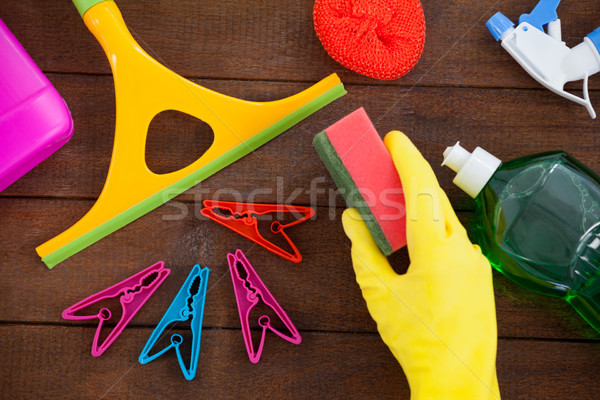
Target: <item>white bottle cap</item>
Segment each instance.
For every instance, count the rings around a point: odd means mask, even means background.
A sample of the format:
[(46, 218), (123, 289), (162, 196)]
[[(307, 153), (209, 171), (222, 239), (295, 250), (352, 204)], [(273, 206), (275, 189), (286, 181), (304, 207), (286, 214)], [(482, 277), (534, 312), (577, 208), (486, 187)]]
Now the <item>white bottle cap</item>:
[(455, 184), (473, 198), (475, 198), (487, 183), (502, 162), (497, 158), (483, 149), (478, 147), (471, 153), (460, 146), (460, 141), (453, 146), (448, 148), (443, 152), (444, 158), (442, 166), (446, 165), (457, 173), (453, 183)]

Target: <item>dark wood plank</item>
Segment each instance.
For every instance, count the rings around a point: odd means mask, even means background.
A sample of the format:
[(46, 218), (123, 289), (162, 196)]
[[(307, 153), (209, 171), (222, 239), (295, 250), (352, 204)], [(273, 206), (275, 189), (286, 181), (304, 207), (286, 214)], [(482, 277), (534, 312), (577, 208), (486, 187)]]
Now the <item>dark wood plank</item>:
[[(497, 11), (501, 11), (515, 22), (520, 14), (532, 11), (538, 0), (476, 1), (439, 2), (432, 0), (422, 0), (427, 22), (427, 38), (423, 57), (414, 70), (403, 78), (394, 82), (384, 82), (362, 77), (343, 68), (329, 57), (314, 34), (312, 16), (313, 0), (298, 1), (288, 0), (265, 4), (235, 0), (225, 2), (213, 1), (193, 2), (181, 0), (165, 2), (119, 0), (118, 4), (128, 25), (145, 48), (154, 56), (184, 76), (197, 77), (316, 81), (329, 72), (338, 72), (345, 82), (372, 83), (399, 85), (435, 85), (540, 88), (494, 40), (485, 27), (485, 22)], [(109, 73), (109, 66), (99, 45), (87, 30), (72, 4), (62, 0), (46, 1), (25, 0), (17, 2), (1, 2), (0, 15), (45, 72)], [(595, 0), (583, 0), (570, 4), (560, 4), (559, 15), (563, 23), (563, 38), (571, 47), (581, 42), (582, 38), (598, 26), (600, 11)], [(597, 76), (589, 82), (592, 88), (600, 88), (600, 80)]]
[[(262, 360), (255, 366), (248, 361), (240, 332), (236, 330), (205, 330), (202, 335), (202, 347), (196, 379), (190, 382), (184, 380), (173, 353), (164, 356), (147, 365), (138, 365), (137, 358), (151, 332), (151, 328), (127, 329), (103, 356), (95, 360), (89, 353), (93, 328), (44, 326), (2, 325), (0, 329), (0, 357), (3, 361), (3, 373), (0, 377), (4, 397), (16, 400), (36, 398), (55, 399), (117, 399), (182, 398), (195, 397), (217, 399), (245, 398), (330, 399), (352, 398), (361, 399), (409, 399), (409, 390), (401, 368), (377, 334), (303, 333), (303, 342), (297, 347), (270, 335), (267, 339)], [(512, 340), (499, 340), (497, 361), (499, 382), (502, 396), (507, 399), (596, 398), (596, 378), (600, 371), (599, 362), (589, 362), (600, 359), (599, 343), (571, 343)]]
[[(0, 258), (4, 279), (0, 280), (0, 302), (5, 305), (0, 311), (0, 321), (58, 323), (63, 309), (86, 297), (127, 277), (158, 260), (164, 260), (173, 273), (131, 323), (148, 327), (160, 319), (194, 264), (199, 263), (210, 268), (208, 303), (204, 321), (206, 326), (221, 328), (240, 327), (225, 254), (238, 248), (242, 249), (277, 299), (300, 329), (328, 331), (375, 332), (377, 328), (368, 313), (351, 266), (350, 245), (343, 232), (340, 221), (341, 207), (336, 210), (318, 207), (316, 221), (309, 221), (291, 229), (289, 233), (305, 258), (300, 265), (288, 262), (216, 223), (198, 218), (199, 204), (169, 203), (98, 242), (48, 271), (35, 252), (35, 247), (65, 229), (91, 206), (91, 201), (79, 200), (20, 199), (0, 198)], [(516, 285), (500, 274), (494, 273), (499, 335), (505, 337), (550, 338), (598, 338), (597, 333), (580, 318), (566, 302), (532, 293)], [(391, 261), (400, 273), (405, 271), (409, 262), (407, 252), (403, 249), (392, 256)], [(469, 214), (460, 213), (466, 225), (470, 223)], [(187, 216), (179, 218), (185, 208)]]
[[(397, 128), (408, 134), (432, 165), (442, 185), (458, 209), (472, 209), (473, 202), (451, 183), (454, 173), (441, 165), (443, 149), (459, 140), (469, 149), (480, 145), (504, 160), (548, 150), (565, 149), (596, 171), (600, 171), (600, 159), (596, 156), (600, 143), (597, 122), (586, 117), (584, 108), (564, 104), (561, 99), (542, 96), (537, 91), (485, 89), (423, 88), (402, 89), (361, 85), (348, 86), (349, 94), (316, 113), (256, 151), (216, 174), (182, 195), (179, 199), (192, 200), (200, 196), (228, 195), (232, 189), (245, 199), (254, 196), (256, 201), (328, 205), (333, 203), (343, 205), (342, 197), (331, 194), (335, 187), (312, 145), (313, 136), (359, 107), (364, 106), (381, 135)], [(96, 198), (102, 189), (110, 160), (114, 130), (114, 96), (111, 77), (51, 75), (52, 80), (70, 105), (76, 127), (73, 139), (51, 157), (3, 192), (1, 196), (38, 196)], [(165, 170), (175, 170), (206, 144), (206, 132), (190, 129), (184, 120), (172, 120), (170, 124), (151, 125), (149, 163)], [(212, 89), (238, 97), (262, 101), (278, 99), (302, 90), (308, 84), (288, 83), (202, 80), (201, 83)], [(593, 92), (594, 96), (600, 101), (600, 92)]]
[[(439, 166), (443, 149), (460, 138), (468, 149), (480, 144), (504, 160), (545, 150), (564, 149), (600, 172), (598, 122), (589, 119), (584, 109), (548, 92), (529, 77), (491, 37), (483, 24), (497, 10), (516, 21), (520, 13), (529, 12), (538, 0), (423, 2), (428, 25), (426, 50), (415, 70), (395, 82), (374, 81), (344, 69), (328, 56), (312, 31), (312, 1), (246, 2), (117, 0), (126, 20), (137, 39), (155, 57), (174, 70), (214, 90), (245, 99), (266, 101), (292, 95), (332, 72), (338, 72), (350, 93), (268, 144), (170, 202), (48, 271), (35, 253), (35, 247), (71, 225), (89, 209), (102, 188), (109, 164), (114, 128), (114, 92), (109, 66), (101, 49), (68, 0), (25, 1), (0, 1), (0, 15), (62, 94), (73, 112), (76, 128), (73, 141), (0, 195), (0, 304), (0, 398), (14, 399), (127, 398), (327, 398), (393, 399), (410, 397), (402, 370), (379, 337), (361, 295), (351, 265), (349, 244), (339, 222), (344, 203), (311, 145), (313, 135), (355, 109), (364, 106), (382, 135), (393, 129), (405, 130), (431, 163), (439, 179), (466, 225), (471, 224), (473, 202), (451, 184), (452, 172)], [(600, 356), (600, 337), (565, 301), (528, 292), (494, 271), (499, 336), (498, 373), (504, 399), (596, 398)], [(208, 266), (211, 271), (198, 376), (193, 382), (185, 382), (173, 353), (144, 367), (137, 363), (137, 355), (195, 263)], [(95, 322), (62, 321), (60, 311), (79, 300), (125, 278), (161, 258), (173, 272), (107, 353), (97, 360), (89, 354)], [(289, 263), (214, 222), (198, 218), (202, 198), (317, 205), (317, 218), (289, 231), (304, 257), (302, 265)], [(303, 343), (298, 347), (269, 335), (261, 363), (253, 366), (246, 357), (225, 254), (240, 247), (303, 334)], [(174, 118), (155, 124), (148, 142), (149, 164), (161, 171), (175, 170), (207, 144), (206, 130)], [(572, 47), (599, 24), (600, 10), (596, 1), (586, 0), (561, 4), (559, 14), (563, 23), (563, 38)], [(397, 271), (404, 272), (410, 260), (404, 249), (390, 258)], [(592, 104), (600, 103), (600, 77), (590, 81)]]
[[(0, 326), (0, 355), (5, 362), (2, 377), (3, 397), (14, 399), (44, 398), (49, 399), (109, 399), (188, 398), (192, 397), (218, 399), (300, 398), (304, 399), (323, 398), (339, 399), (349, 396), (359, 398), (408, 398), (408, 388), (399, 366), (377, 335), (353, 335), (304, 333), (302, 343), (297, 347), (269, 334), (260, 363), (254, 366), (248, 359), (240, 331), (202, 331), (202, 346), (196, 379), (190, 382), (184, 379), (174, 354), (165, 355), (149, 364), (139, 365), (137, 358), (151, 332), (151, 328), (126, 330), (104, 355), (95, 360), (89, 353), (93, 329), (76, 327)], [(27, 348), (18, 355), (14, 352)], [(40, 358), (41, 353), (49, 356)]]

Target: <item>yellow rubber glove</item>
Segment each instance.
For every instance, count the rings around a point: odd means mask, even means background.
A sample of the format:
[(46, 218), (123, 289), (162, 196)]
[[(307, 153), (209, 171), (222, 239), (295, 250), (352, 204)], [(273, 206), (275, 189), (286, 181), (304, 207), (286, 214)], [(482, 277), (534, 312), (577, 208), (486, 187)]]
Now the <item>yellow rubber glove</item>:
[(411, 263), (405, 275), (396, 274), (372, 238), (359, 213), (354, 209), (345, 210), (342, 218), (345, 231), (352, 242), (352, 258), (357, 281), (381, 336), (403, 368), (411, 390), (411, 399), (441, 399), (480, 400), (500, 398), (495, 366), (497, 342), (497, 331), (491, 266), (478, 247), (470, 242), (447, 197), (440, 187), (430, 166), (413, 144), (404, 134), (394, 131), (386, 136), (385, 143), (392, 156), (404, 187), (407, 215), (407, 245)]

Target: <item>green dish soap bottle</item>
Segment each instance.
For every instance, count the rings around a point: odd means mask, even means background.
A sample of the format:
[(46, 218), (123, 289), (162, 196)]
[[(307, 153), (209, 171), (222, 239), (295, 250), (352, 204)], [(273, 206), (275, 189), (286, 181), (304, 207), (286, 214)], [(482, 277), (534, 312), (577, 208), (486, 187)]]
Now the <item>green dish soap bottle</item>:
[(458, 172), (453, 182), (475, 199), (476, 213), (473, 233), (475, 239), (490, 262), (496, 269), (520, 285), (540, 293), (564, 298), (596, 331), (600, 331), (600, 177), (573, 157), (562, 151), (542, 153), (520, 158), (504, 163), (478, 146), (471, 154), (458, 144), (445, 150), (443, 164)]

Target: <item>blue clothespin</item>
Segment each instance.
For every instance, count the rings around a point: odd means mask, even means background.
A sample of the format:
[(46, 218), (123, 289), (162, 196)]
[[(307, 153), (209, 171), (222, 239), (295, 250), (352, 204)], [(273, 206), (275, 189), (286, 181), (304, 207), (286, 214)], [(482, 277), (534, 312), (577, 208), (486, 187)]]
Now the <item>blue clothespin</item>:
[(534, 8), (531, 13), (527, 14), (527, 13), (521, 15), (519, 19), (519, 24), (526, 22), (543, 32), (544, 32), (543, 27), (559, 18), (556, 11), (559, 4), (561, 0), (541, 0)]
[[(157, 358), (172, 348), (175, 349), (180, 366), (186, 379), (191, 380), (195, 377), (198, 363), (203, 315), (206, 295), (209, 270), (206, 266), (202, 269), (199, 265), (195, 265), (175, 298), (159, 323), (154, 330), (139, 357), (139, 363), (145, 364)], [(170, 334), (164, 330), (173, 323), (189, 321), (192, 334), (192, 342), (189, 368), (185, 365), (180, 348), (184, 338), (178, 334), (173, 334), (170, 339), (171, 344), (150, 356), (151, 350), (163, 334)]]

